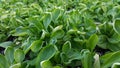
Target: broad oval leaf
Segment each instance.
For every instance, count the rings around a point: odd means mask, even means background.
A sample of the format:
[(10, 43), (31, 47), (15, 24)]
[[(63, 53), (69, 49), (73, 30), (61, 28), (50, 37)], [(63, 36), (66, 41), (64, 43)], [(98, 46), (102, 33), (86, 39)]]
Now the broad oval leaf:
[(74, 60), (80, 60), (82, 58), (81, 54), (78, 50), (72, 49), (69, 50), (70, 49), (66, 49), (68, 50), (65, 54), (65, 52), (62, 52), (60, 56), (61, 56), (61, 61), (65, 64), (69, 64)]
[(0, 43), (0, 47), (7, 48), (9, 46), (13, 45), (13, 42), (9, 41), (5, 42)]
[(31, 45), (31, 49), (33, 52), (37, 52), (42, 48), (42, 44), (43, 44), (42, 40), (38, 40), (34, 41)]
[(94, 34), (91, 36), (90, 37), (88, 40), (86, 45), (88, 49), (90, 49), (92, 52), (98, 42), (98, 36), (95, 34)]
[(56, 27), (55, 27), (52, 32), (51, 37), (54, 38), (58, 39), (63, 37), (64, 35), (64, 31), (62, 29), (63, 26), (61, 25)]
[(24, 59), (25, 58), (25, 54), (24, 54), (23, 50), (19, 49), (16, 49), (14, 53), (14, 58), (16, 62), (22, 62)]
[(9, 68), (9, 64), (7, 62), (6, 58), (2, 55), (0, 53), (0, 68)]
[(55, 46), (51, 45), (48, 45), (42, 49), (39, 53), (37, 57), (36, 66), (38, 68), (40, 68), (40, 63), (45, 60), (48, 60), (54, 56), (56, 52), (56, 50)]
[(105, 35), (99, 35), (99, 40), (97, 44), (98, 46), (104, 49), (107, 49), (107, 45), (109, 44), (107, 41), (107, 36)]
[(60, 13), (60, 9), (57, 8), (56, 7), (52, 13), (52, 19), (54, 23), (59, 17)]
[(9, 63), (10, 64), (12, 64), (14, 60), (14, 48), (12, 47), (7, 47), (5, 50), (5, 56), (7, 60)]
[(44, 68), (53, 68), (52, 64), (49, 60), (45, 60), (41, 62), (41, 67)]
[(53, 66), (52, 62), (49, 60), (45, 60), (41, 62), (41, 67), (44, 68), (62, 68), (59, 66)]
[(28, 31), (27, 27), (23, 27), (21, 26), (17, 28), (16, 28), (12, 35), (15, 36), (25, 36), (29, 34), (29, 29)]
[(37, 16), (33, 16), (35, 17), (31, 17), (26, 20), (29, 22), (29, 23), (34, 25), (39, 31), (43, 29), (43, 25), (39, 19), (41, 17)]
[(50, 23), (51, 23), (52, 17), (51, 13), (46, 13), (46, 14), (43, 20), (44, 27), (47, 29)]
[(112, 66), (112, 64), (116, 62), (120, 62), (120, 57), (119, 59), (120, 55), (120, 51), (116, 51), (116, 52), (106, 54), (101, 57), (101, 59), (103, 63), (101, 66), (103, 67), (101, 68), (107, 68), (111, 66)]
[(25, 40), (22, 45), (21, 47), (22, 47), (25, 54), (28, 53), (29, 49), (30, 50), (31, 45), (33, 41), (34, 40), (28, 39), (30, 40)]
[(83, 68), (92, 68), (93, 67), (91, 61), (92, 63), (92, 58), (93, 60), (91, 52), (88, 50), (84, 49), (80, 52), (82, 53), (82, 57), (81, 61), (83, 66)]
[(120, 35), (116, 33), (115, 32), (111, 38), (108, 38), (108, 41), (111, 43), (119, 43), (120, 41)]
[(109, 43), (107, 46), (107, 48), (111, 50), (112, 51), (119, 51), (120, 49), (120, 43), (114, 43), (116, 44)]
[(62, 51), (66, 53), (70, 51), (68, 50), (71, 50), (71, 45), (70, 41), (68, 41), (64, 43), (62, 47)]

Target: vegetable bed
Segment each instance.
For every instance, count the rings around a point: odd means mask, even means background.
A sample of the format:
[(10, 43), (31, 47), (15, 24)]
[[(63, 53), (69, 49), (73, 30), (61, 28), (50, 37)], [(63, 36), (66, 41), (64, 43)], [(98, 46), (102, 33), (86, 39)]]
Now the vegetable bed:
[(120, 68), (120, 0), (0, 0), (0, 68)]

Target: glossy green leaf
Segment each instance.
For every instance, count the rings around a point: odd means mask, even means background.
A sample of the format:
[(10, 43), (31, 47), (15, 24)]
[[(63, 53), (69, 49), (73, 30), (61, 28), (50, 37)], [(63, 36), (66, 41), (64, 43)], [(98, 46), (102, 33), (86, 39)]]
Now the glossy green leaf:
[(116, 62), (118, 63), (114, 63), (111, 68), (120, 68), (120, 63)]
[(33, 43), (31, 45), (31, 49), (33, 52), (37, 52), (42, 48), (42, 44), (43, 44), (42, 40), (35, 40), (37, 41), (33, 41)]
[(41, 67), (44, 68), (53, 68), (52, 63), (48, 60), (43, 61), (41, 63)]
[[(94, 34), (96, 30), (96, 26), (92, 19), (85, 19), (85, 25), (84, 23), (85, 27), (85, 29), (89, 32), (87, 33), (90, 37), (90, 35)], [(86, 17), (85, 16), (85, 18), (86, 18)]]
[(24, 59), (25, 58), (25, 54), (24, 54), (23, 50), (19, 49), (16, 49), (14, 53), (14, 58), (16, 62), (22, 62)]
[(41, 67), (44, 68), (62, 68), (59, 66), (53, 66), (52, 62), (49, 60), (45, 60), (41, 62)]
[(88, 49), (90, 49), (92, 52), (98, 42), (98, 36), (95, 34), (94, 34), (91, 36), (90, 37), (88, 40), (86, 45)]
[(114, 23), (114, 28), (116, 32), (120, 34), (120, 19), (116, 19)]
[(29, 34), (29, 30), (25, 27), (19, 26), (21, 27), (16, 28), (15, 32), (14, 30), (13, 36), (25, 36)]
[(38, 19), (41, 17), (37, 16), (35, 16), (28, 19), (28, 21), (29, 23), (34, 25), (39, 31), (43, 29), (43, 25), (41, 21)]
[(62, 51), (66, 53), (70, 51), (71, 49), (71, 45), (70, 41), (67, 41), (67, 43), (66, 41), (62, 47)]
[(110, 43), (107, 45), (107, 48), (111, 50), (112, 51), (119, 51), (120, 49), (120, 44), (118, 43), (114, 44)]
[(56, 52), (56, 50), (55, 46), (51, 45), (48, 45), (42, 49), (39, 53), (37, 57), (36, 66), (36, 67), (40, 67), (40, 63), (45, 60), (48, 60), (54, 56)]
[[(116, 62), (120, 62), (120, 57), (119, 59), (120, 55), (120, 51), (118, 51), (111, 53), (109, 55), (109, 53), (104, 56), (103, 54), (103, 57), (101, 57), (102, 62), (103, 60), (102, 68), (106, 68), (112, 66), (112, 64)], [(105, 59), (105, 60), (104, 61), (104, 59)]]
[(13, 64), (14, 58), (14, 48), (12, 47), (7, 47), (4, 52), (5, 53), (5, 57), (9, 63), (9, 64)]
[(91, 62), (92, 62), (92, 55), (90, 51), (88, 50), (83, 50), (81, 51), (82, 55), (82, 59), (81, 59), (83, 67), (86, 68), (92, 68), (93, 66)]
[(82, 57), (80, 52), (76, 50), (72, 49), (68, 50), (67, 48), (68, 51), (65, 53), (66, 52), (61, 53), (61, 59), (64, 64), (69, 64), (74, 60), (80, 60)]
[(60, 14), (60, 9), (57, 8), (56, 7), (52, 13), (52, 20), (55, 21), (59, 18)]
[(111, 43), (119, 43), (120, 41), (120, 35), (116, 33), (115, 32), (111, 38), (108, 38), (108, 41)]
[(15, 64), (9, 67), (12, 68), (20, 68), (21, 67), (21, 63), (16, 63), (18, 64)]
[(52, 32), (51, 37), (53, 38), (57, 38), (55, 39), (59, 38), (58, 39), (63, 37), (64, 35), (64, 31), (62, 29), (63, 26), (61, 25), (56, 27), (55, 27)]
[(0, 47), (7, 48), (9, 46), (13, 45), (13, 42), (9, 41), (5, 42), (0, 43)]
[(3, 55), (0, 54), (0, 68), (9, 68), (9, 65), (6, 59)]
[(47, 30), (48, 27), (51, 22), (52, 18), (51, 13), (46, 13), (46, 14), (43, 21), (44, 26)]
[(22, 47), (25, 54), (29, 52), (31, 45), (33, 41), (34, 40), (27, 40), (23, 42)]
[(69, 59), (69, 63), (70, 62), (73, 60), (80, 60), (82, 57), (81, 53), (78, 51), (73, 49), (73, 50), (70, 51), (67, 55)]
[(110, 52), (112, 53), (108, 53), (100, 57), (100, 60), (103, 61), (107, 61), (109, 59), (108, 56), (111, 57), (114, 52)]
[(104, 49), (107, 49), (108, 42), (107, 41), (107, 36), (105, 35), (99, 35), (99, 40), (97, 44), (98, 46)]

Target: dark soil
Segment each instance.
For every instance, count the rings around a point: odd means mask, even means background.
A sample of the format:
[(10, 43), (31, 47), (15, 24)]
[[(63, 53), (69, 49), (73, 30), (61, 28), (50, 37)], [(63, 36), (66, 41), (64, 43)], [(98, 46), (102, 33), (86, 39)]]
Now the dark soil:
[(9, 36), (6, 41), (13, 41), (18, 37), (15, 36)]
[(4, 54), (4, 52), (5, 48), (0, 47), (0, 54)]
[(105, 54), (105, 53), (111, 51), (108, 49), (103, 49), (97, 46), (96, 47), (94, 51), (96, 52), (101, 56)]

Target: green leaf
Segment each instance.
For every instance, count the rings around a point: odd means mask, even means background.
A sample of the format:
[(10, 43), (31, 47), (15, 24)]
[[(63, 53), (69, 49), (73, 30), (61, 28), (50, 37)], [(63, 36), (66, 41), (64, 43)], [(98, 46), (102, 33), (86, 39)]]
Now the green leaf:
[(7, 48), (9, 46), (13, 45), (13, 42), (9, 41), (5, 42), (0, 43), (0, 47)]
[(5, 50), (5, 56), (7, 60), (9, 63), (9, 64), (13, 64), (14, 58), (14, 48), (12, 47), (7, 47)]
[(71, 45), (70, 41), (68, 41), (64, 43), (62, 47), (62, 51), (66, 53), (70, 51), (68, 50), (71, 50)]
[(9, 67), (12, 68), (20, 68), (21, 67), (21, 63), (16, 63), (18, 64), (15, 64)]
[(99, 35), (99, 40), (97, 44), (98, 46), (104, 49), (107, 49), (108, 42), (107, 41), (107, 36), (105, 35)]
[(16, 49), (14, 53), (14, 58), (16, 62), (22, 62), (24, 59), (25, 58), (25, 54), (24, 54), (23, 50), (19, 49)]
[(46, 30), (51, 22), (52, 18), (51, 13), (46, 13), (46, 14), (43, 20), (44, 28), (45, 26)]
[(108, 41), (111, 43), (119, 43), (120, 41), (120, 35), (116, 33), (115, 32), (111, 38), (108, 38)]
[(44, 68), (53, 68), (52, 64), (49, 60), (45, 60), (41, 62), (41, 67)]
[(41, 40), (42, 39), (44, 39), (47, 34), (48, 33), (44, 30), (42, 30)]
[(73, 34), (77, 32), (77, 30), (73, 29), (71, 29), (67, 31), (67, 34)]
[(33, 43), (31, 45), (31, 49), (33, 52), (37, 52), (42, 48), (42, 44), (43, 44), (42, 40), (35, 40), (37, 41), (33, 41)]
[(25, 40), (22, 45), (23, 50), (25, 54), (29, 52), (28, 51), (30, 50), (31, 45), (33, 41), (34, 40), (28, 39), (30, 40)]
[(68, 64), (69, 64), (74, 60), (80, 60), (82, 58), (81, 54), (78, 50), (72, 49), (68, 50), (67, 48), (68, 51), (66, 53), (64, 52), (61, 53), (61, 59), (63, 63), (67, 65)]
[(100, 66), (99, 55), (97, 54), (95, 54), (94, 59), (95, 59), (94, 64), (94, 68), (100, 68)]
[(109, 52), (111, 53), (106, 53), (106, 54), (100, 57), (101, 62), (102, 61), (105, 61), (109, 59), (108, 56), (111, 57), (114, 52)]
[(92, 19), (84, 19), (85, 23), (84, 26), (85, 24), (85, 29), (89, 32), (87, 33), (89, 36), (92, 35), (94, 32), (95, 34), (96, 28), (96, 26)]
[(55, 27), (52, 32), (51, 37), (54, 38), (58, 39), (63, 37), (64, 35), (64, 31), (62, 29), (63, 26), (61, 25), (56, 27)]
[(116, 52), (105, 54), (105, 57), (104, 54), (101, 58), (101, 59), (103, 63), (101, 68), (108, 68), (108, 67), (112, 66), (112, 64), (116, 62), (120, 62), (120, 57), (119, 59), (120, 55), (120, 51), (116, 51)]
[(52, 67), (55, 68), (61, 68), (63, 67), (57, 66)]
[(91, 52), (88, 50), (82, 50), (81, 52), (82, 56), (82, 60), (81, 58), (83, 68), (93, 68), (92, 63), (92, 58), (93, 60)]
[(34, 25), (39, 31), (43, 29), (43, 25), (41, 21), (38, 19), (41, 17), (37, 16), (33, 16), (35, 17), (30, 17), (28, 20), (29, 23)]
[(120, 19), (116, 19), (114, 23), (114, 30), (118, 33), (120, 34)]
[(60, 9), (57, 8), (56, 7), (52, 13), (52, 19), (54, 23), (59, 17), (60, 13)]
[(52, 62), (49, 60), (45, 60), (41, 62), (41, 67), (44, 68), (62, 68), (59, 66), (53, 66)]
[(40, 64), (38, 64), (45, 60), (48, 60), (54, 56), (56, 52), (56, 50), (55, 46), (51, 45), (48, 45), (42, 49), (39, 53), (37, 57), (36, 66), (38, 68), (40, 68)]
[(11, 35), (16, 36), (25, 36), (29, 34), (29, 29), (28, 31), (27, 27), (23, 27), (21, 26), (17, 28), (15, 29), (17, 30), (13, 31), (13, 34)]
[(69, 59), (69, 63), (70, 62), (73, 60), (77, 60), (75, 59), (80, 60), (82, 58), (81, 53), (77, 50), (72, 49), (67, 55)]
[(116, 62), (118, 63), (114, 63), (111, 68), (120, 68), (120, 63)]
[(92, 52), (98, 42), (98, 36), (95, 34), (94, 34), (91, 36), (90, 37), (88, 40), (86, 45), (88, 49), (90, 49)]
[(120, 49), (120, 43), (116, 43), (116, 44), (109, 43), (107, 46), (107, 48), (111, 50), (112, 51), (119, 51)]
[(9, 66), (6, 59), (3, 55), (0, 54), (0, 68), (9, 68)]

